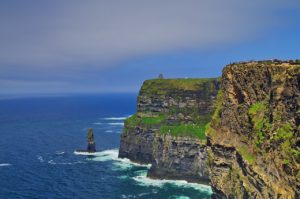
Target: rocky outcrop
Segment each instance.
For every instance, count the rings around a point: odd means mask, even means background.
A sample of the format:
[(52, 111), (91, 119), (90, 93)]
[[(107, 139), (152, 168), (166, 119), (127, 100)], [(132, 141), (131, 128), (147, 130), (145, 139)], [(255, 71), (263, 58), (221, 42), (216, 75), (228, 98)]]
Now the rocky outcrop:
[(223, 71), (221, 90), (220, 90), (216, 104), (216, 109), (211, 122), (210, 126), (207, 131), (208, 139), (208, 148), (207, 150), (210, 168), (210, 176), (215, 198), (288, 198), (292, 199), (296, 198), (300, 198), (300, 175), (299, 171), (300, 155), (299, 149), (300, 143), (300, 63), (295, 61), (284, 62), (276, 60), (275, 61), (247, 62), (227, 65)]
[(88, 129), (87, 138), (87, 148), (86, 150), (80, 149), (75, 150), (75, 153), (79, 153), (77, 154), (84, 153), (89, 153), (91, 154), (96, 152), (96, 146), (94, 137), (93, 133), (93, 129), (91, 128)]
[(170, 135), (163, 135), (161, 136), (156, 136), (154, 140), (153, 153), (154, 161), (152, 161), (152, 166), (149, 171), (148, 176), (152, 178), (157, 178), (161, 179), (165, 178), (169, 179), (186, 180), (199, 183), (207, 184), (209, 183), (207, 161), (206, 145), (200, 140), (196, 138), (182, 137), (174, 137)]
[(121, 140), (119, 156), (123, 158), (125, 157), (140, 163), (151, 163), (152, 165), (148, 175), (153, 178), (180, 179), (196, 182), (208, 182), (207, 157), (205, 146), (206, 138), (204, 132), (204, 127), (210, 120), (219, 86), (219, 79), (156, 79), (145, 81), (140, 91), (138, 98), (138, 109), (136, 114), (126, 120), (124, 131), (121, 136)]
[(87, 151), (90, 152), (96, 152), (96, 147), (93, 133), (93, 129), (91, 128), (89, 128), (87, 136), (87, 144), (88, 142)]
[(153, 162), (153, 155), (152, 151), (153, 147), (153, 143), (155, 134), (151, 129), (144, 129), (138, 126), (132, 128), (131, 126), (126, 125), (126, 121), (125, 123), (125, 128), (122, 134), (121, 135), (121, 139), (119, 153), (119, 157), (122, 158), (127, 158), (131, 160), (132, 161), (142, 164), (148, 164)]

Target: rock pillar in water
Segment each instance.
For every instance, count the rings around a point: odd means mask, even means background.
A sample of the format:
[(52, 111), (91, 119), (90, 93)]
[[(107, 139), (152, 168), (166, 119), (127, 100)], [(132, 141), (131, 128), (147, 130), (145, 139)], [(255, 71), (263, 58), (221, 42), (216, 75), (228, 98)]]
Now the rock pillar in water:
[(88, 152), (96, 152), (95, 139), (94, 141), (93, 129), (91, 128), (89, 128), (87, 136), (87, 140), (88, 144), (87, 149)]

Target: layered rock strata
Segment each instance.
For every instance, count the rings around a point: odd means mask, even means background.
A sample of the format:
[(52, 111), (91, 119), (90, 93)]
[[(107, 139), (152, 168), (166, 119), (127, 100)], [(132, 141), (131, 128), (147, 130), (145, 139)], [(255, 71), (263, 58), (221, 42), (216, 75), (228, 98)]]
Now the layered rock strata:
[(223, 71), (221, 90), (220, 90), (216, 104), (216, 109), (211, 122), (210, 126), (207, 131), (208, 139), (208, 153), (210, 176), (215, 198), (280, 198), (293, 199), (300, 198), (300, 175), (299, 171), (300, 155), (299, 149), (300, 143), (300, 63), (295, 61), (284, 62), (277, 60), (273, 61), (247, 62), (227, 65)]
[(156, 79), (145, 81), (140, 91), (138, 98), (138, 108), (137, 113), (125, 121), (125, 129), (121, 136), (121, 140), (119, 156), (128, 158), (133, 161), (146, 164), (151, 163), (152, 167), (147, 175), (153, 178), (172, 179), (180, 179), (195, 182), (203, 182), (208, 183), (208, 179), (207, 156), (205, 148), (206, 138), (204, 132), (204, 127), (210, 120), (219, 86), (219, 79)]

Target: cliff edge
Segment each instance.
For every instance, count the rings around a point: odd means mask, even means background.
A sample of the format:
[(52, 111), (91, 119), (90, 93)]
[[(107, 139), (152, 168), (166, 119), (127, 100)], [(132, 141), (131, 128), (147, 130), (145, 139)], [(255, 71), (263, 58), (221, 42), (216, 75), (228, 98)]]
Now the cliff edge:
[(208, 138), (208, 155), (210, 170), (210, 176), (215, 198), (300, 198), (300, 186), (299, 182), (300, 176), (299, 170), (300, 156), (300, 137), (300, 63), (296, 61), (286, 61), (273, 61), (247, 62), (227, 65), (223, 71), (221, 90), (219, 92), (216, 104), (216, 109), (211, 122), (206, 131)]
[(121, 137), (121, 141), (119, 153), (119, 157), (128, 158), (133, 161), (146, 164), (151, 163), (152, 165), (149, 171), (148, 176), (152, 178), (169, 179), (179, 179), (196, 182), (208, 183), (208, 172), (206, 146), (205, 125), (210, 121), (220, 83), (218, 79), (213, 78), (211, 79), (154, 79), (145, 81), (142, 86), (138, 97), (138, 106), (137, 113), (132, 116), (125, 121), (125, 127)]

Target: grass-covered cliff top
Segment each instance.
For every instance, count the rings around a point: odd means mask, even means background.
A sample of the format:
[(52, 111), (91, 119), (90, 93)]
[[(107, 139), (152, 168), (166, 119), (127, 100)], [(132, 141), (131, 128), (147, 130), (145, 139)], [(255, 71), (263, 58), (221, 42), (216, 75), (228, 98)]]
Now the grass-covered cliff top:
[(157, 79), (151, 79), (144, 82), (141, 88), (138, 99), (139, 107), (137, 113), (132, 116), (125, 121), (125, 132), (134, 131), (136, 127), (140, 127), (144, 129), (149, 129), (154, 131), (159, 134), (168, 134), (177, 137), (191, 137), (198, 138), (202, 140), (206, 140), (205, 131), (205, 126), (211, 120), (212, 105), (220, 84), (220, 78), (191, 78), (167, 79), (159, 78)]
[(208, 89), (210, 88), (209, 84), (213, 84), (216, 82), (220, 81), (220, 78), (188, 78), (168, 79), (161, 79), (157, 78), (159, 79), (153, 79), (147, 80), (144, 82), (142, 87), (140, 91), (140, 94), (163, 94), (167, 92), (168, 91), (176, 91), (180, 90), (187, 91), (195, 91), (199, 90)]
[(204, 140), (206, 139), (205, 131), (205, 127), (206, 125), (210, 120), (211, 115), (205, 115), (201, 117), (201, 121), (200, 121), (196, 123), (182, 123), (168, 124), (167, 119), (169, 115), (165, 113), (160, 113), (158, 114), (154, 114), (146, 116), (142, 116), (139, 114), (135, 114), (130, 117), (126, 120), (125, 121), (125, 130), (132, 130), (137, 127), (137, 126), (154, 130), (159, 134), (169, 134), (176, 137), (184, 136), (185, 137), (192, 137)]

